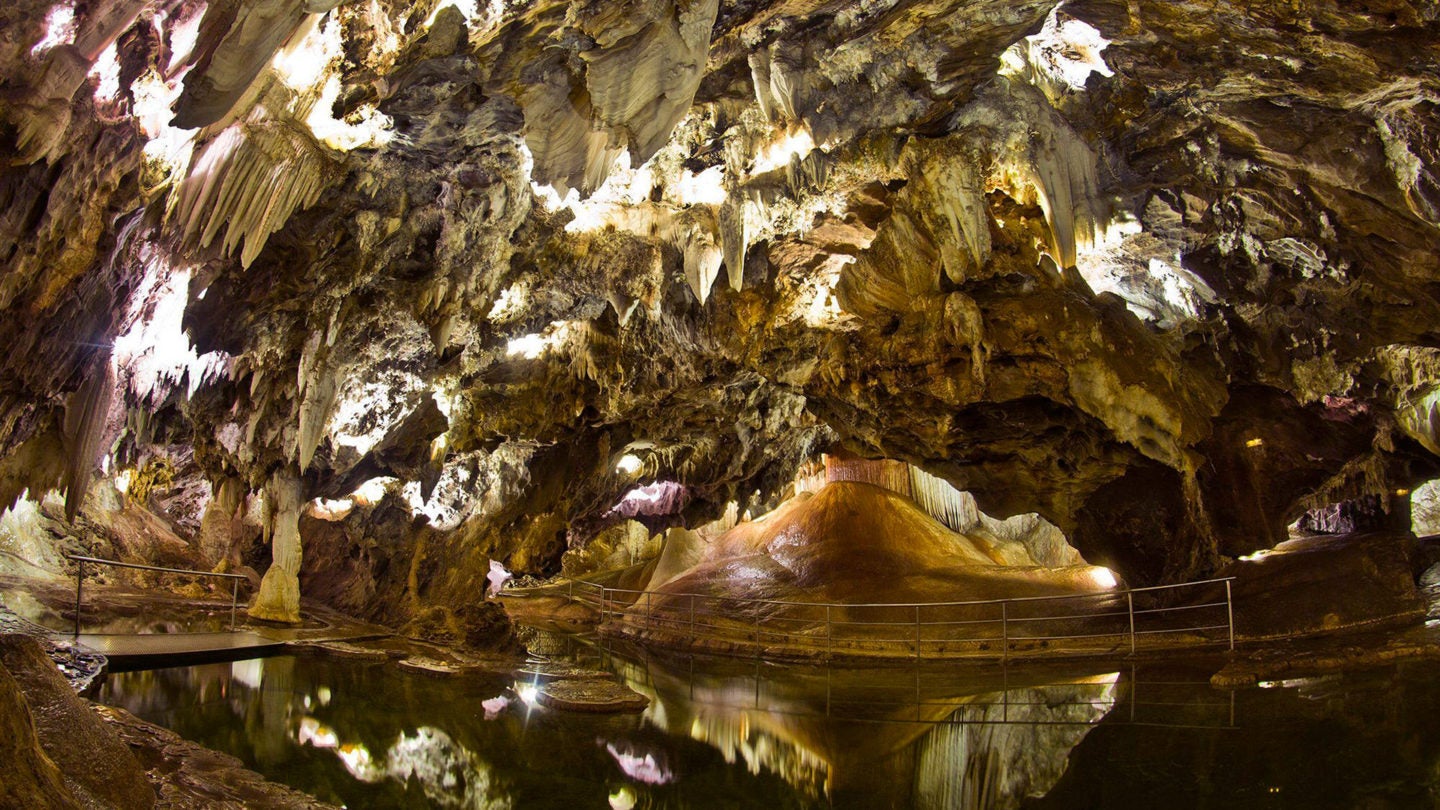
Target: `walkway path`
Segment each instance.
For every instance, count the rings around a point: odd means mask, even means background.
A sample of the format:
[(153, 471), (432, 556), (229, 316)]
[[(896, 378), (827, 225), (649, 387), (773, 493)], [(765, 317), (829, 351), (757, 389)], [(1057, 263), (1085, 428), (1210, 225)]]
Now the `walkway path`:
[(244, 659), (272, 655), (284, 648), (289, 641), (271, 638), (261, 632), (237, 631), (229, 632), (166, 634), (82, 634), (76, 639), (81, 646), (107, 656), (112, 670), (119, 671), (165, 666)]
[(81, 634), (78, 638), (79, 645), (107, 656), (111, 670), (119, 671), (263, 657), (283, 653), (288, 647), (330, 642), (354, 642), (388, 637), (393, 633), (383, 628), (327, 614), (328, 626), (315, 628), (289, 628), (252, 625), (233, 632), (114, 634)]
[[(9, 586), (0, 592), (0, 632), (19, 632), (39, 638), (62, 668), (76, 669), (70, 675), (78, 690), (85, 688), (107, 662), (110, 669), (120, 671), (262, 657), (285, 652), (287, 647), (339, 641), (353, 642), (392, 636), (386, 628), (352, 619), (318, 604), (303, 603), (306, 626), (286, 627), (255, 622), (242, 615), (236, 631), (82, 633), (77, 637), (73, 633), (44, 626), (5, 608), (6, 595), (29, 593), (41, 601), (30, 600), (32, 614), (37, 605), (65, 605), (73, 596), (65, 593), (65, 583), (6, 579), (0, 585)], [(183, 626), (185, 617), (229, 616), (229, 599), (224, 602), (176, 598), (168, 595), (150, 595), (112, 587), (86, 587), (86, 621), (113, 628), (115, 616), (155, 616), (154, 627)], [(69, 619), (54, 609), (51, 619)]]

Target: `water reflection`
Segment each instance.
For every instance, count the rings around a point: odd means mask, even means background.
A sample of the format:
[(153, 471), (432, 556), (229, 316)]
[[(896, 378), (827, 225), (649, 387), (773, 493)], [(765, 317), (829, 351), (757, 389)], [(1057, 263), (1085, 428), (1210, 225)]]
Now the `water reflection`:
[(632, 688), (652, 698), (645, 715), (647, 725), (672, 737), (687, 737), (713, 747), (727, 762), (742, 763), (750, 773), (775, 773), (804, 796), (854, 806), (913, 806), (959, 808), (1013, 808), (1026, 796), (1042, 795), (1062, 776), (1070, 749), (1115, 705), (1120, 674), (1030, 669), (1011, 684), (1008, 669), (977, 677), (957, 677), (953, 667), (900, 670), (771, 670), (762, 664), (743, 671), (725, 671), (718, 661), (700, 672), (621, 660), (611, 662)]
[[(112, 675), (100, 697), (209, 746), (234, 754), (262, 773), (329, 801), (354, 807), (726, 807), (902, 807), (970, 809), (1192, 806), (1290, 806), (1297, 795), (1316, 807), (1408, 806), (1439, 795), (1440, 733), (1423, 720), (1440, 707), (1440, 684), (1427, 669), (1287, 682), (1235, 695), (1208, 687), (1208, 670), (1013, 669), (978, 672), (968, 668), (837, 670), (793, 668), (700, 659), (663, 663), (609, 652), (597, 659), (652, 702), (642, 715), (600, 716), (551, 711), (534, 702), (534, 679), (432, 678), (379, 664), (318, 658), (284, 658)], [(1296, 758), (1291, 752), (1317, 746), (1328, 753)], [(1342, 752), (1365, 765), (1339, 763), (1330, 752)]]
[(411, 735), (403, 732), (378, 763), (363, 744), (345, 744), (336, 752), (350, 774), (361, 781), (373, 784), (389, 778), (406, 785), (412, 780), (418, 783), (428, 799), (439, 807), (462, 807), (507, 808), (511, 806), (509, 798), (492, 777), (489, 764), (461, 745), (440, 729), (424, 725)]

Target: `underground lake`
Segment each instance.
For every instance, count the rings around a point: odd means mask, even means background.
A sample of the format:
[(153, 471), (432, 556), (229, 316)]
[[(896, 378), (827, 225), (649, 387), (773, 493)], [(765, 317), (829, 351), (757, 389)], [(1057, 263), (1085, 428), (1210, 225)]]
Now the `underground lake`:
[(571, 644), (575, 663), (605, 669), (651, 701), (642, 712), (606, 716), (550, 709), (534, 701), (538, 674), (449, 677), (322, 655), (300, 655), (109, 674), (96, 698), (236, 758), (265, 776), (337, 805), (355, 808), (883, 808), (1399, 808), (1434, 806), (1440, 757), (1440, 665), (1419, 663), (1273, 682), (1235, 691), (1211, 686), (1214, 660), (1184, 664), (961, 667), (816, 668), (702, 657), (647, 657), (634, 651)]

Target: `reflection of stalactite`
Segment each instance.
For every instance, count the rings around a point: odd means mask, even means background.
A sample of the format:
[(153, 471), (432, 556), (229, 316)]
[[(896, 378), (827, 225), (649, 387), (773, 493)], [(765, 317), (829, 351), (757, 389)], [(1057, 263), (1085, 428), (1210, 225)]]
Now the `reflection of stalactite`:
[(74, 520), (88, 490), (91, 474), (100, 451), (116, 382), (108, 348), (96, 361), (83, 385), (71, 397), (65, 409), (66, 465), (66, 498), (65, 507), (67, 520)]
[[(823, 756), (797, 740), (762, 730), (769, 718), (762, 720), (744, 711), (723, 711), (699, 713), (683, 724), (676, 723), (671, 733), (685, 734), (718, 750), (727, 763), (743, 762), (750, 773), (757, 775), (766, 772), (776, 774), (798, 791), (813, 797), (823, 796), (829, 776), (830, 765)], [(676, 711), (674, 717), (684, 717), (686, 712)]]
[(948, 810), (1006, 810), (1019, 807), (1026, 798), (1046, 794), (1063, 775), (1070, 752), (1115, 701), (1113, 682), (1090, 684), (1062, 684), (977, 696), (980, 702), (958, 709), (947, 723), (939, 724), (917, 746), (917, 776), (913, 796), (915, 806)]

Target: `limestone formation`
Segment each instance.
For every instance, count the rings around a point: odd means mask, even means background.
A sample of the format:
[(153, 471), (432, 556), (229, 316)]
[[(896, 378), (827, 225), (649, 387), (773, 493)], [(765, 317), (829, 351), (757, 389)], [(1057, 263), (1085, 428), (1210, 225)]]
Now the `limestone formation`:
[(302, 554), (299, 521), (302, 499), (301, 480), (292, 472), (281, 471), (276, 473), (265, 490), (269, 519), (266, 529), (272, 551), (272, 563), (266, 572), (257, 595), (249, 610), (250, 616), (271, 621), (295, 623), (300, 621), (299, 588), (299, 575)]
[[(1076, 552), (1138, 584), (1193, 579), (1282, 540), (1305, 512), (1371, 495), (1397, 521), (1405, 494), (1439, 475), (1440, 281), (1440, 10), (1423, 0), (1265, 4), (1184, 0), (843, 0), (826, 4), (689, 0), (391, 3), (17, 0), (0, 11), (0, 345), (0, 502), (68, 489), (72, 520), (93, 477), (139, 475), (154, 458), (184, 459), (186, 495), (147, 497), (203, 554), (266, 571), (251, 615), (295, 621), (301, 592), (392, 623), (469, 603), (491, 558), (537, 578), (641, 546), (627, 520), (694, 551), (693, 532), (727, 514), (755, 519), (795, 494), (797, 475), (828, 455), (905, 464), (912, 495), (954, 529), (1023, 544), (1030, 559), (1060, 565)], [(262, 506), (269, 551), (244, 527)]]

